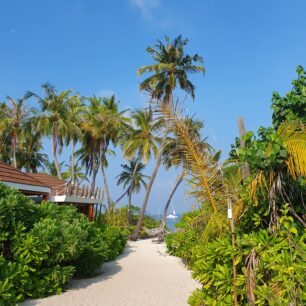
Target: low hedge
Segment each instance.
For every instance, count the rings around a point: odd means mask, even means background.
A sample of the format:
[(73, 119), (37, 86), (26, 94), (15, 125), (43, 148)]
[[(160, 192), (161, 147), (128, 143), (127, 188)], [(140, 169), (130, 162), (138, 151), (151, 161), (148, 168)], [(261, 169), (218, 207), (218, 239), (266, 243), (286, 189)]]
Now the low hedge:
[(88, 276), (93, 275), (102, 263), (115, 258), (124, 248), (126, 240), (118, 228), (100, 228), (71, 206), (62, 206), (51, 203), (35, 204), (27, 197), (0, 183), (0, 305), (11, 305), (21, 301), (27, 297), (37, 298), (60, 293), (64, 287), (74, 275), (79, 276)]

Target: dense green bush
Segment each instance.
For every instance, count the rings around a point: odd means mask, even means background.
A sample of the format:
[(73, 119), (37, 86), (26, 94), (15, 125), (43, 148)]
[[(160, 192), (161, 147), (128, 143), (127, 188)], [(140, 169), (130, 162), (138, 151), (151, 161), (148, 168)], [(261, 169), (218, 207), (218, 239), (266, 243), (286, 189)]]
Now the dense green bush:
[(256, 275), (256, 287), (254, 287), (254, 293), (256, 297), (256, 305), (288, 305), (293, 301), (298, 305), (304, 305), (306, 301), (306, 287), (305, 274), (306, 264), (304, 259), (306, 254), (306, 231), (297, 229), (292, 217), (288, 215), (287, 206), (282, 212), (279, 229), (272, 234), (265, 229), (238, 236), (236, 249), (234, 251), (231, 244), (231, 237), (218, 238), (208, 243), (201, 243), (201, 239), (190, 241), (190, 235), (194, 235), (187, 229), (168, 235), (166, 242), (169, 253), (187, 260), (188, 265), (193, 271), (193, 277), (203, 285), (202, 289), (196, 290), (189, 299), (189, 304), (194, 306), (211, 305), (232, 305), (233, 285), (232, 259), (234, 256), (237, 272), (237, 288), (239, 305), (248, 305), (247, 292), (247, 285), (251, 282), (250, 275)]
[[(132, 210), (131, 217), (132, 221), (130, 226), (128, 226), (128, 210), (126, 206), (119, 208), (113, 208), (110, 212), (106, 211), (105, 213), (100, 215), (99, 222), (102, 224), (107, 225), (111, 227), (116, 227), (121, 229), (125, 235), (127, 237), (133, 233), (135, 229), (138, 220), (140, 208), (136, 206), (132, 206)], [(141, 238), (145, 238), (147, 235), (145, 228), (149, 229), (156, 228), (160, 226), (160, 222), (156, 220), (152, 217), (148, 215), (144, 215), (143, 226), (140, 235)]]
[(44, 203), (40, 205), (35, 204), (27, 197), (21, 194), (16, 190), (7, 187), (1, 183), (0, 191), (0, 304), (10, 305), (22, 300), (26, 297), (32, 297), (36, 298), (61, 292), (63, 287), (70, 280), (73, 275), (86, 276), (93, 274), (102, 263), (112, 259), (123, 250), (126, 240), (118, 229), (98, 227), (81, 214), (72, 206), (62, 206), (50, 203)]
[[(284, 98), (274, 93), (272, 102), (273, 116), (273, 127), (266, 128), (261, 127), (256, 134), (250, 131), (243, 136), (244, 147), (238, 137), (230, 153), (230, 158), (223, 166), (221, 185), (227, 190), (226, 198), (217, 203), (222, 207), (219, 222), (210, 222), (216, 215), (206, 213), (210, 207), (204, 201), (194, 213), (186, 214), (178, 226), (178, 231), (168, 236), (166, 240), (169, 253), (184, 259), (193, 271), (193, 277), (203, 285), (201, 289), (196, 290), (189, 299), (189, 304), (196, 306), (213, 305), (234, 305), (234, 289), (233, 264), (237, 273), (236, 284), (238, 305), (276, 305), (306, 305), (306, 283), (305, 279), (306, 237), (305, 231), (306, 217), (305, 207), (306, 199), (306, 168), (305, 157), (306, 144), (305, 107), (306, 73), (300, 65), (297, 70), (299, 79), (293, 81), (293, 88)], [(228, 199), (232, 200), (236, 235), (234, 248), (232, 244), (229, 224), (225, 213)], [(216, 235), (208, 237), (204, 234), (212, 229)]]

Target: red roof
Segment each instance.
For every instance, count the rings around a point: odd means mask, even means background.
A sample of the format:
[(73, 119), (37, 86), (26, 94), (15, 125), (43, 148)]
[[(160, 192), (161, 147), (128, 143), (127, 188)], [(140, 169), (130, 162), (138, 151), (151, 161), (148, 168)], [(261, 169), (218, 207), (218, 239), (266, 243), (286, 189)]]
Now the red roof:
[(30, 173), (27, 175), (29, 175), (33, 178), (51, 187), (51, 193), (59, 192), (63, 192), (65, 189), (65, 181), (58, 178), (45, 173)]
[(36, 179), (30, 175), (23, 172), (7, 164), (0, 161), (0, 181), (28, 185), (50, 188), (48, 185)]

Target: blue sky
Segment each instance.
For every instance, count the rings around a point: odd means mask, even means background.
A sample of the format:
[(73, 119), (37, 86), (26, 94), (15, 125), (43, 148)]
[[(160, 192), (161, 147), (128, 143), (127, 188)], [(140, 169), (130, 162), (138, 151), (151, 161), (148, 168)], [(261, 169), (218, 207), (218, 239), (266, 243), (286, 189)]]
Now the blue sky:
[[(212, 145), (223, 150), (224, 159), (237, 133), (236, 118), (241, 115), (245, 118), (247, 130), (257, 130), (260, 125), (271, 125), (270, 99), (274, 90), (282, 94), (290, 89), (297, 65), (306, 66), (306, 0), (253, 0), (196, 0), (190, 1), (176, 0), (118, 0), (114, 1), (90, 0), (1, 0), (0, 5), (0, 101), (7, 95), (18, 98), (28, 90), (40, 93), (40, 84), (47, 81), (55, 85), (59, 90), (72, 89), (83, 95), (105, 95), (116, 94), (123, 108), (144, 107), (146, 99), (139, 91), (138, 86), (141, 79), (136, 76), (135, 71), (139, 66), (151, 63), (151, 59), (145, 51), (146, 47), (153, 44), (157, 38), (161, 39), (165, 34), (174, 37), (181, 34), (190, 40), (187, 52), (202, 54), (207, 72), (205, 76), (193, 76), (192, 80), (196, 86), (196, 101), (185, 101), (190, 115), (194, 114), (205, 122), (204, 136), (208, 136)], [(175, 180), (176, 171), (166, 172), (162, 170), (159, 175), (150, 200), (149, 212), (157, 212), (161, 209)], [(123, 161), (118, 150), (117, 158), (111, 160), (108, 173), (111, 183), (111, 192), (114, 199), (122, 190), (116, 186), (114, 178), (120, 171), (120, 165)], [(190, 200), (183, 201), (183, 187), (176, 194), (174, 202), (178, 212), (190, 209)], [(141, 204), (142, 194), (135, 197), (135, 204)], [(46, 153), (51, 150), (47, 139), (45, 143)], [(69, 161), (65, 151), (60, 159)], [(151, 166), (147, 166), (147, 173), (151, 173)]]

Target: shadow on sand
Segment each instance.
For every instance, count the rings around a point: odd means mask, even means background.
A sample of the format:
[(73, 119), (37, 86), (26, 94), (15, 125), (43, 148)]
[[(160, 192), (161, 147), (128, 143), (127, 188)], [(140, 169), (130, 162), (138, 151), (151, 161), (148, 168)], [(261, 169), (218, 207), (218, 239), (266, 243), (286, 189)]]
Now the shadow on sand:
[[(110, 262), (104, 263), (100, 269), (98, 270), (96, 275), (90, 278), (76, 279), (72, 279), (68, 286), (64, 292), (82, 289), (84, 289), (91, 285), (96, 283), (105, 281), (110, 278), (114, 275), (122, 270), (121, 265), (117, 262), (130, 254), (135, 251), (135, 247), (127, 245), (123, 253), (116, 258), (116, 260)], [(31, 306), (38, 305), (41, 300), (30, 300), (30, 299), (18, 305), (27, 306)]]

